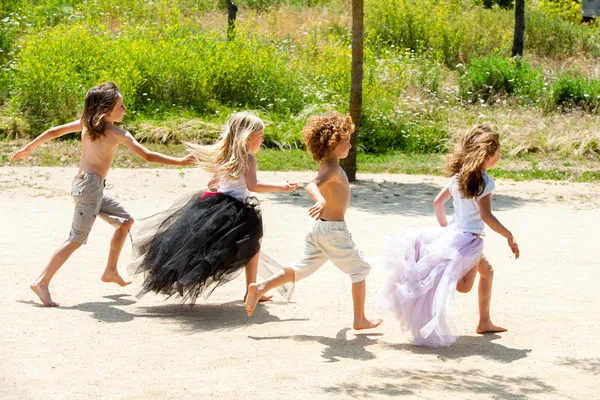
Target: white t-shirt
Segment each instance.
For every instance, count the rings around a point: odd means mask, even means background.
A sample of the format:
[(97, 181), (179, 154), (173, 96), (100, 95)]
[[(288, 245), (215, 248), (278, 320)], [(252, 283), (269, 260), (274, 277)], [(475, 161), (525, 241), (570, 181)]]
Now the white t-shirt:
[(458, 189), (458, 184), (456, 180), (457, 176), (455, 175), (451, 178), (447, 186), (453, 198), (453, 202), (455, 213), (449, 226), (463, 232), (473, 233), (485, 236), (485, 224), (480, 215), (480, 209), (478, 201), (492, 192), (495, 188), (495, 183), (483, 170), (482, 173), (485, 183), (485, 187), (483, 193), (478, 197), (466, 199), (462, 197)]
[(237, 181), (226, 180), (222, 178), (219, 183), (219, 187), (218, 192), (228, 195), (237, 199), (241, 201), (245, 201), (247, 197), (251, 196), (251, 193), (248, 189), (246, 184), (245, 175), (242, 174)]

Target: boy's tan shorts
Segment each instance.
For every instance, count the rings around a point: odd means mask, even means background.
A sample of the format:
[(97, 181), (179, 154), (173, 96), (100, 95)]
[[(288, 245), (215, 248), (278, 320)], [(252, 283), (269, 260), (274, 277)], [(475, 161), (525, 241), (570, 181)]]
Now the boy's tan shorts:
[(297, 261), (289, 265), (295, 272), (295, 280), (304, 279), (313, 273), (329, 260), (338, 268), (343, 272), (349, 275), (354, 283), (360, 282), (364, 280), (370, 272), (371, 266), (366, 262), (362, 253), (355, 245), (344, 221), (327, 221), (319, 220), (310, 228), (305, 237), (305, 246), (301, 258)]
[(67, 240), (83, 244), (87, 242), (88, 235), (97, 217), (98, 216), (116, 228), (120, 227), (124, 222), (132, 218), (131, 216), (118, 201), (104, 193), (105, 181), (103, 177), (93, 174), (82, 172), (77, 175), (73, 180), (71, 193), (75, 203), (75, 209), (73, 218), (71, 231)]

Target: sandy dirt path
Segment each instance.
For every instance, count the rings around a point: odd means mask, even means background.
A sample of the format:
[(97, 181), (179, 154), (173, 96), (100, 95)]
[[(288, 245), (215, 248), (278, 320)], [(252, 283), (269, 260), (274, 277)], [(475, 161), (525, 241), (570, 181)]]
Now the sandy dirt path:
[[(254, 399), (375, 398), (456, 399), (510, 398), (517, 399), (600, 399), (600, 263), (599, 259), (600, 185), (498, 181), (494, 204), (497, 216), (517, 235), (523, 256), (515, 262), (503, 238), (489, 231), (484, 250), (496, 270), (492, 314), (494, 322), (510, 329), (501, 335), (476, 335), (477, 291), (458, 296), (452, 313), (462, 336), (451, 348), (429, 349), (411, 346), (392, 318), (387, 315), (380, 329), (358, 334), (351, 329), (350, 279), (329, 263), (308, 279), (298, 283), (292, 303), (284, 303), (278, 295), (249, 319), (241, 302), (244, 286), (242, 275), (190, 310), (171, 300), (151, 294), (137, 300), (137, 285), (122, 288), (100, 282), (112, 228), (99, 220), (94, 227), (87, 246), (80, 248), (57, 274), (50, 288), (60, 308), (43, 308), (28, 287), (69, 231), (73, 207), (69, 192), (74, 168), (0, 168), (0, 195), (3, 228), (0, 232), (0, 399)], [(387, 175), (359, 175), (361, 182), (353, 186), (353, 199), (346, 219), (355, 240), (369, 258), (377, 258), (386, 233), (435, 223), (431, 201), (446, 179), (421, 176)], [(204, 187), (208, 177), (197, 169), (111, 170), (108, 188), (138, 219), (167, 207), (181, 195)], [(311, 201), (302, 189), (296, 194), (261, 194), (266, 232), (262, 249), (282, 263), (300, 254), (304, 232), (311, 222), (306, 211)], [(368, 315), (377, 315), (370, 302), (384, 276), (381, 266), (374, 262), (368, 285)], [(261, 179), (308, 182), (314, 173), (261, 173)], [(125, 272), (132, 253), (128, 242), (123, 253), (120, 271)]]

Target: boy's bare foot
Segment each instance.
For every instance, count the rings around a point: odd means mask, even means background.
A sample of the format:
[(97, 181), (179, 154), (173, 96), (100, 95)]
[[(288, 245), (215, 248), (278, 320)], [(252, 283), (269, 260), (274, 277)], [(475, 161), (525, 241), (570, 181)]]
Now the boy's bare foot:
[(369, 320), (365, 318), (361, 320), (355, 320), (353, 325), (353, 329), (355, 330), (359, 330), (370, 329), (378, 327), (382, 322), (384, 320), (380, 319), (379, 319), (372, 321)]
[(502, 327), (496, 326), (491, 321), (484, 322), (480, 322), (476, 330), (477, 334), (494, 333), (503, 332), (507, 331), (507, 329)]
[(131, 281), (126, 281), (116, 272), (106, 272), (102, 275), (101, 280), (104, 282), (111, 283), (115, 283), (123, 287), (128, 285), (132, 283)]
[(248, 289), (245, 301), (245, 308), (247, 312), (248, 316), (252, 316), (256, 306), (262, 297), (262, 293), (258, 290), (258, 284), (253, 283), (248, 286)]
[(30, 285), (31, 290), (36, 294), (45, 306), (50, 307), (55, 307), (60, 305), (53, 301), (50, 294), (48, 286), (41, 285), (40, 283)]

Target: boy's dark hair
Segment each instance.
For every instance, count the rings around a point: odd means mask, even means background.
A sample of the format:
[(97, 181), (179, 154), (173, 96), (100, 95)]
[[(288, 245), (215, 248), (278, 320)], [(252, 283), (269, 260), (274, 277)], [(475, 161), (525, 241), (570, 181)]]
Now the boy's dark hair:
[(84, 107), (81, 118), (82, 123), (93, 141), (105, 135), (105, 116), (111, 112), (115, 105), (119, 94), (117, 86), (111, 82), (105, 82), (100, 85), (91, 88), (87, 93), (85, 98)]

